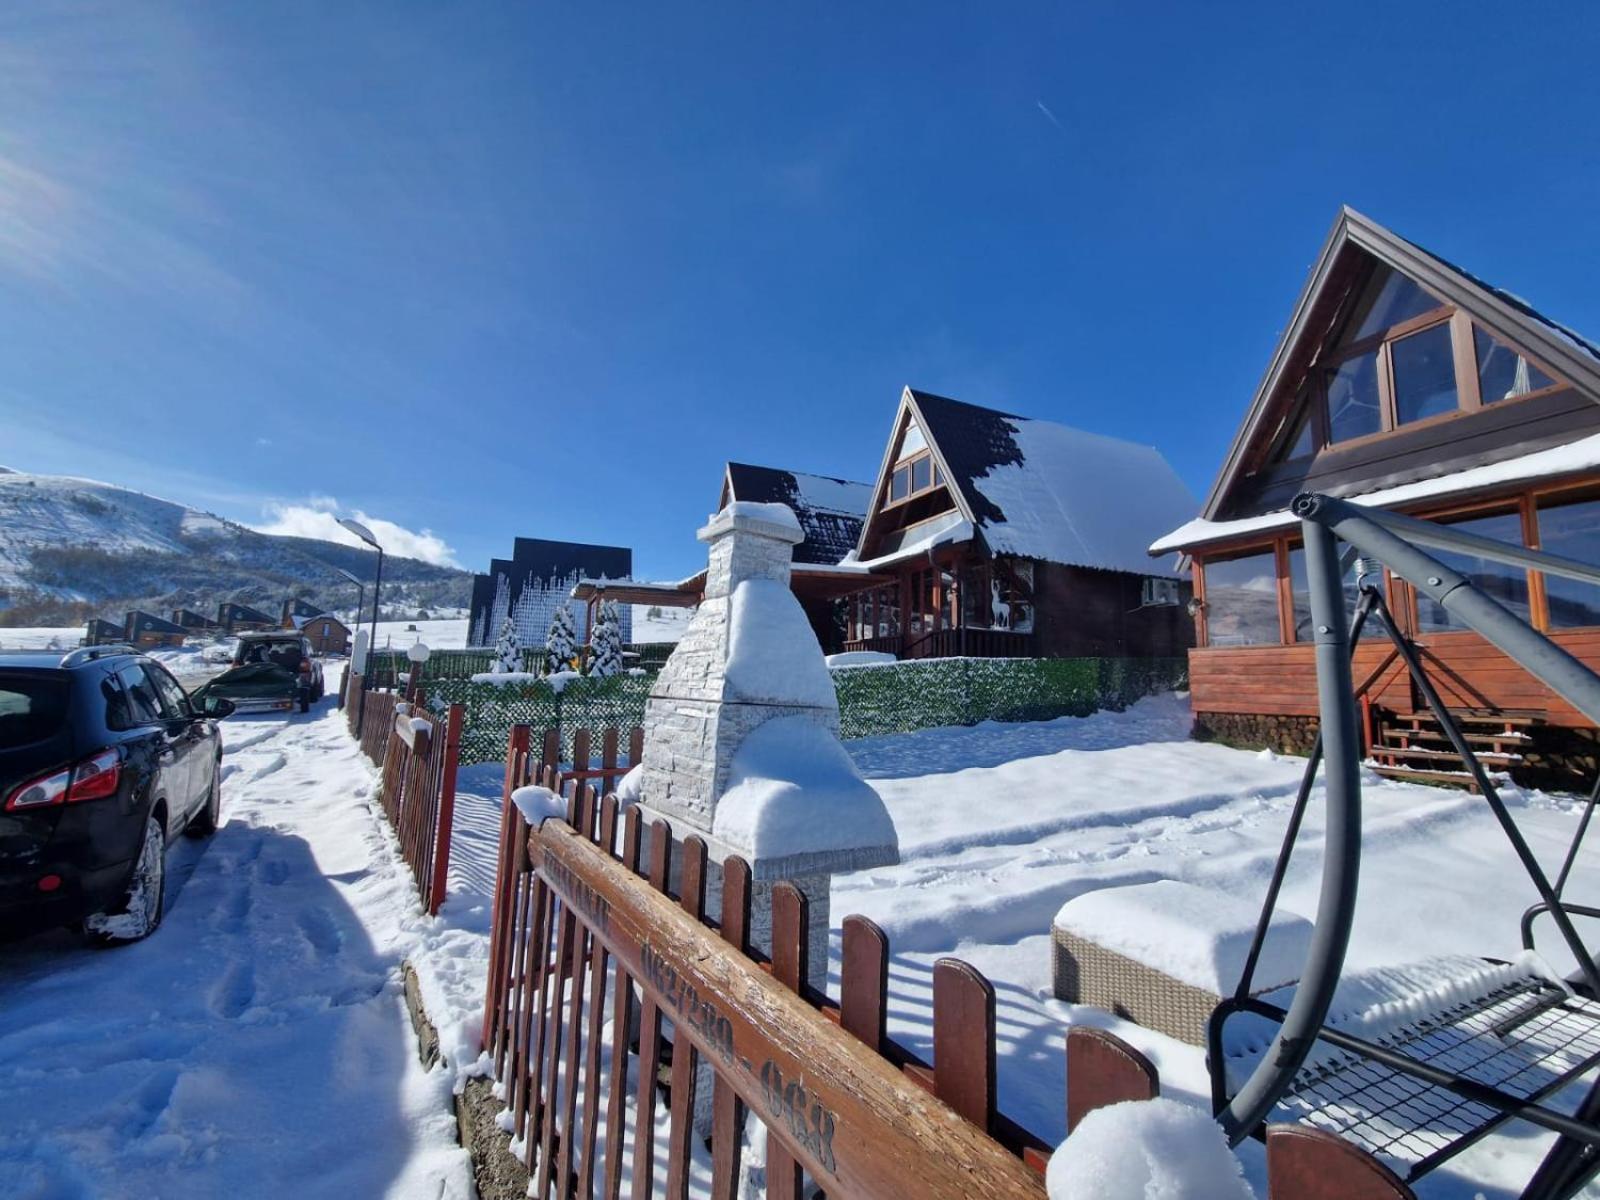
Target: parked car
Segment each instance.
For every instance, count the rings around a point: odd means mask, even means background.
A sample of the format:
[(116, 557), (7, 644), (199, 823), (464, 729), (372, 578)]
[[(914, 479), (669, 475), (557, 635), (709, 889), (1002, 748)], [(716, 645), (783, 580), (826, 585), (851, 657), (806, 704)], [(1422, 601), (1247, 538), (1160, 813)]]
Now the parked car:
[(241, 633), (234, 655), (232, 668), (197, 689), (197, 696), (230, 699), (238, 712), (292, 711), (296, 706), (303, 713), (324, 694), (322, 664), (314, 658), (309, 639), (291, 630)]
[(22, 651), (0, 653), (0, 934), (20, 934), (52, 926), (77, 924), (102, 945), (136, 940), (152, 933), (163, 919), (166, 848), (179, 831), (201, 838), (215, 831), (220, 820), (221, 736), (214, 722), (233, 711), (225, 699), (196, 704), (161, 664), (127, 646), (96, 646), (70, 652)]

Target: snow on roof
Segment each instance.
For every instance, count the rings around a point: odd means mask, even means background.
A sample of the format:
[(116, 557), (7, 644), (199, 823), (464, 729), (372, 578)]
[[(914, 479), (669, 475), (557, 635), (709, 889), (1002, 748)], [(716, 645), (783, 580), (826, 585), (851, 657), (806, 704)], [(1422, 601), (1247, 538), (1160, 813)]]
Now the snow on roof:
[[(1576, 441), (1487, 465), (1361, 494), (1344, 496), (1353, 504), (1372, 507), (1392, 507), (1420, 500), (1443, 497), (1496, 485), (1550, 477), (1600, 467), (1600, 433)], [(1243, 534), (1278, 530), (1299, 524), (1299, 519), (1286, 509), (1250, 517), (1219, 521), (1195, 518), (1157, 539), (1148, 550), (1153, 556)]]
[(866, 572), (876, 570), (924, 553), (938, 546), (970, 540), (974, 535), (974, 525), (961, 516), (959, 510), (952, 510), (942, 516), (926, 523), (917, 537), (900, 545), (894, 550), (869, 560), (858, 560), (853, 550), (839, 566)]
[(804, 564), (834, 564), (855, 547), (871, 496), (871, 485), (854, 481), (729, 461), (727, 469), (733, 500), (780, 503), (792, 509), (806, 537), (794, 550), (793, 562)]
[(1197, 506), (1193, 495), (1157, 449), (1043, 420), (1020, 417), (925, 393), (911, 392), (926, 425), (991, 550), (1072, 565), (1149, 575), (1172, 574), (1149, 560), (1146, 551), (1151, 539)]

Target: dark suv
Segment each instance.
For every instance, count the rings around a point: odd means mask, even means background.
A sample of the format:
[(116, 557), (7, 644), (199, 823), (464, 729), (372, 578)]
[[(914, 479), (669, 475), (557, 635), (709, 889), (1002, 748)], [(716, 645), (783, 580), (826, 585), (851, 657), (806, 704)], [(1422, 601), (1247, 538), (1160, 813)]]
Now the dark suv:
[(219, 821), (221, 736), (213, 721), (233, 711), (226, 699), (196, 704), (162, 666), (128, 646), (101, 646), (68, 652), (0, 652), (0, 936), (21, 934), (53, 925), (80, 923), (91, 937), (105, 944), (135, 940), (155, 931), (163, 915), (166, 843), (181, 829), (196, 837), (213, 833)]

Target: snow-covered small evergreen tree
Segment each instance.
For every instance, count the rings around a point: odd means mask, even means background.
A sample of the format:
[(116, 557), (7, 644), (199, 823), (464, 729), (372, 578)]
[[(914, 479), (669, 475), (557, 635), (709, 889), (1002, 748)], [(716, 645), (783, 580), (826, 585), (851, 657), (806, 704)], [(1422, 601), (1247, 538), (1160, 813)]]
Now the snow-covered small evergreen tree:
[(576, 638), (569, 606), (563, 604), (556, 608), (546, 640), (546, 669), (548, 673), (570, 670), (576, 652)]
[(599, 620), (591, 633), (589, 667), (591, 677), (604, 678), (619, 674), (623, 668), (622, 645), (622, 635), (617, 607), (615, 601), (606, 601), (601, 604)]
[(523, 670), (521, 648), (514, 623), (508, 620), (503, 623), (495, 648), (494, 660), (492, 669), (494, 674), (509, 674)]

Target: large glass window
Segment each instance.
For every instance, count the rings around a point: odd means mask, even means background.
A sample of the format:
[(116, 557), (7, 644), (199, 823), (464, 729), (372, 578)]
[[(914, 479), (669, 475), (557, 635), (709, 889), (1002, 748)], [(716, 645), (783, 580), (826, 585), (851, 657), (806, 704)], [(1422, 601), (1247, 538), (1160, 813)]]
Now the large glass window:
[[(1527, 574), (1524, 569), (1492, 562), (1476, 556), (1441, 550), (1428, 550), (1436, 557), (1463, 575), (1475, 586), (1524, 620), (1530, 620)], [(1516, 511), (1488, 516), (1441, 522), (1454, 528), (1514, 545), (1523, 545), (1520, 515)], [(1438, 632), (1466, 628), (1419, 590), (1417, 594), (1418, 627), (1421, 632)]]
[(1482, 403), (1487, 404), (1515, 398), (1552, 385), (1555, 381), (1512, 348), (1505, 345), (1480, 329), (1474, 328), (1474, 342)]
[[(1291, 585), (1294, 641), (1308, 642), (1313, 640), (1312, 631), (1309, 585), (1305, 562), (1305, 555), (1302, 547), (1294, 547), (1288, 552), (1288, 566)], [(1346, 619), (1353, 615), (1355, 605), (1359, 598), (1358, 580), (1352, 566), (1342, 581)]]
[(1382, 425), (1377, 370), (1378, 354), (1375, 350), (1348, 358), (1330, 373), (1327, 387), (1330, 439), (1335, 443), (1378, 432)]
[[(1543, 549), (1553, 554), (1587, 563), (1600, 564), (1600, 499), (1545, 506), (1541, 504), (1538, 515), (1540, 544)], [(1550, 628), (1555, 629), (1585, 626), (1600, 626), (1600, 586), (1556, 576), (1547, 572), (1544, 576)]]
[(1350, 340), (1355, 340), (1374, 335), (1419, 315), (1442, 307), (1442, 303), (1403, 275), (1380, 268), (1369, 283), (1357, 310), (1362, 316)]
[(1459, 410), (1450, 324), (1446, 322), (1394, 341), (1391, 348), (1397, 425), (1402, 425)]
[(892, 475), (890, 497), (891, 501), (899, 501), (904, 499), (910, 494), (910, 465), (903, 465), (896, 468)]
[(1271, 550), (1228, 560), (1207, 561), (1203, 564), (1208, 642), (1210, 646), (1233, 646), (1280, 643), (1275, 553)]
[(930, 486), (931, 474), (931, 458), (923, 457), (914, 461), (911, 465), (912, 470), (911, 479), (911, 490), (915, 492), (922, 491)]

